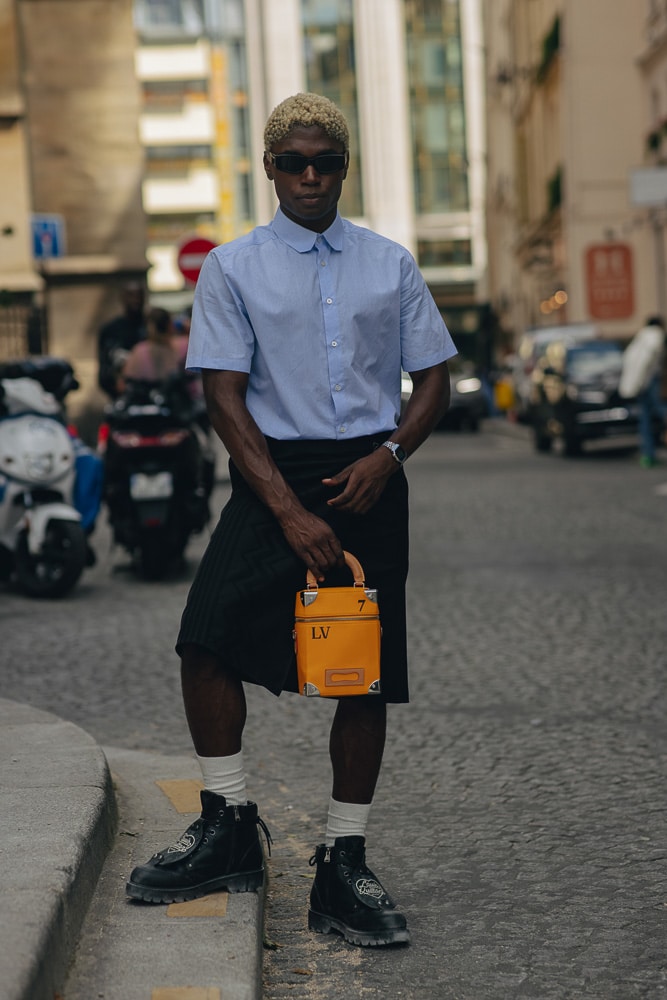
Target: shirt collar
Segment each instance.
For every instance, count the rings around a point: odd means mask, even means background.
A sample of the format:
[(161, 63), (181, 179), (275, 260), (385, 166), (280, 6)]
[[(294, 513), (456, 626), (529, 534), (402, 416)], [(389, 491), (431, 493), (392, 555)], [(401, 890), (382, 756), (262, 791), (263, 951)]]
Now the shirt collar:
[[(278, 208), (273, 221), (272, 227), (277, 236), (295, 250), (302, 253), (312, 250), (319, 234), (301, 226), (291, 220)], [(332, 250), (341, 251), (343, 243), (343, 221), (338, 213), (332, 224), (322, 235)]]

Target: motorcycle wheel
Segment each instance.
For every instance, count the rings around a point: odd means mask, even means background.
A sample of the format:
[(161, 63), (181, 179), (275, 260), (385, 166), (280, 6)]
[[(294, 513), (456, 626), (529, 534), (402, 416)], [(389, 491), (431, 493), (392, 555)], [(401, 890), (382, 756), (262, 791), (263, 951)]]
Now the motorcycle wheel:
[(163, 578), (169, 573), (174, 557), (166, 531), (156, 529), (143, 533), (139, 543), (138, 556), (139, 570), (145, 580), (155, 580)]
[(29, 551), (27, 533), (23, 532), (18, 539), (15, 557), (15, 569), (18, 586), (27, 596), (51, 598), (61, 597), (71, 590), (82, 574), (86, 561), (86, 539), (84, 530), (79, 523), (65, 520), (53, 520), (48, 523), (43, 545), (39, 553), (34, 554)]

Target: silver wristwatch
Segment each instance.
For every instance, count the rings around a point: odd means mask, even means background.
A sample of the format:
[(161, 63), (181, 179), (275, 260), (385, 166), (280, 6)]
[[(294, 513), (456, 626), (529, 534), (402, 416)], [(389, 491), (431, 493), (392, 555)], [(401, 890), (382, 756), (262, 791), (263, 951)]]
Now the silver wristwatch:
[(395, 461), (402, 466), (407, 459), (407, 453), (400, 444), (390, 440), (383, 441), (383, 446), (390, 450)]

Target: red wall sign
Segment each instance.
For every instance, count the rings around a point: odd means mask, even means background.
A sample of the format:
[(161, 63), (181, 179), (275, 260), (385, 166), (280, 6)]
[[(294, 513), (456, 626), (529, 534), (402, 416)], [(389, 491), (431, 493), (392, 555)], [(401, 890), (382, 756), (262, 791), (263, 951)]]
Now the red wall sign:
[(203, 262), (210, 250), (214, 249), (217, 244), (207, 238), (195, 237), (187, 240), (179, 247), (177, 261), (179, 269), (188, 282), (196, 284)]
[(633, 252), (630, 245), (619, 243), (608, 243), (589, 246), (585, 253), (585, 268), (588, 299), (588, 310), (591, 318), (603, 320), (624, 319), (631, 317), (635, 310), (634, 297)]

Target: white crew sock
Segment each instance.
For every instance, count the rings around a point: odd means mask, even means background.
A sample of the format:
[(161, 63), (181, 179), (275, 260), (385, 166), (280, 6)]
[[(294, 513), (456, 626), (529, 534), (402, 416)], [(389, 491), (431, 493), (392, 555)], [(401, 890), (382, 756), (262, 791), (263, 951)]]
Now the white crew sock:
[(337, 837), (350, 836), (365, 836), (366, 827), (372, 803), (367, 804), (343, 803), (330, 798), (325, 840), (326, 846), (331, 847)]
[(222, 757), (197, 757), (201, 769), (203, 782), (206, 789), (219, 795), (223, 795), (228, 805), (247, 805), (246, 782), (246, 777), (243, 759), (243, 750), (236, 754)]

